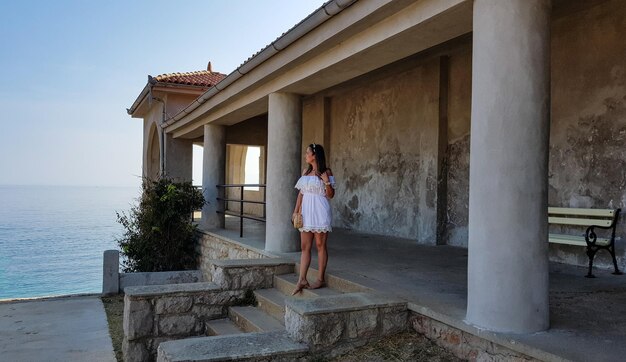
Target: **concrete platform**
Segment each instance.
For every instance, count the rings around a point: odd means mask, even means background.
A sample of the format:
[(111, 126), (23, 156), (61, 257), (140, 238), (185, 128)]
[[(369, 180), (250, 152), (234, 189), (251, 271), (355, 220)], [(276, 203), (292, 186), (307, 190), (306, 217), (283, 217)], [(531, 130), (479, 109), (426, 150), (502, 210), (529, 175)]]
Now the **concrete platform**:
[[(482, 335), (533, 354), (544, 359), (552, 359), (553, 354), (565, 360), (582, 361), (623, 361), (626, 354), (626, 275), (619, 276), (613, 275), (607, 270), (595, 270), (596, 279), (584, 278), (586, 268), (554, 263), (550, 264), (550, 302), (551, 328), (545, 332), (530, 334), (503, 334), (480, 331), (464, 323), (467, 299), (467, 249), (449, 246), (424, 246), (407, 239), (364, 234), (337, 229), (330, 235), (328, 246), (329, 258), (328, 273), (372, 289), (402, 298), (420, 312)], [(244, 225), (244, 238), (238, 238), (238, 223), (234, 220), (227, 220), (227, 229), (210, 231), (255, 248), (262, 246), (264, 235), (264, 224), (250, 222)], [(295, 261), (299, 260), (299, 252), (276, 255), (282, 258), (290, 258)]]
[(116, 362), (104, 309), (99, 296), (81, 296), (34, 300), (26, 300), (0, 303), (0, 360), (17, 362), (24, 361), (87, 361)]

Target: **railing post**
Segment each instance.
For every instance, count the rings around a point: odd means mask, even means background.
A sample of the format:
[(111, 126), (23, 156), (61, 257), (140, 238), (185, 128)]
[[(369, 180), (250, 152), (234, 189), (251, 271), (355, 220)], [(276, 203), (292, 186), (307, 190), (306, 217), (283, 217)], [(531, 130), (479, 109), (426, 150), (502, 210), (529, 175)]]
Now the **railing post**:
[[(244, 202), (244, 186), (241, 186), (240, 189), (240, 201), (241, 199), (240, 206), (240, 216), (243, 216)], [(240, 217), (240, 238), (243, 237), (243, 217)]]
[(266, 188), (264, 185), (263, 190), (263, 217), (265, 220), (266, 216)]

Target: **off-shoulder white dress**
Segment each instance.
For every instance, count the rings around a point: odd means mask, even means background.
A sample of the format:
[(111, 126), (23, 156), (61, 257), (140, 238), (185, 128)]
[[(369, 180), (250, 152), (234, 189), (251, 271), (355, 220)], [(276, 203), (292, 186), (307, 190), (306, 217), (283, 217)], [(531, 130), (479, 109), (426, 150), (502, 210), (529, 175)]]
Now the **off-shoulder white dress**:
[[(298, 230), (304, 232), (324, 233), (332, 231), (331, 223), (332, 221), (332, 213), (329, 201), (326, 195), (324, 183), (320, 177), (316, 176), (311, 176), (305, 175), (299, 179), (295, 186), (303, 195), (302, 202), (302, 208), (301, 212), (303, 221), (303, 227)], [(332, 187), (335, 188), (335, 181), (334, 176), (330, 176), (329, 181)]]

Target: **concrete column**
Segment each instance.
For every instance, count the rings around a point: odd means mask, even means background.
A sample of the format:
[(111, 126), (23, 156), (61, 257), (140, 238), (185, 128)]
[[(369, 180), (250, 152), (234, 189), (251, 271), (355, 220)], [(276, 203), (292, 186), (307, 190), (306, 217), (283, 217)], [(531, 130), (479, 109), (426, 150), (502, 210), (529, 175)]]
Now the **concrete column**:
[(269, 97), (268, 126), (268, 145), (266, 205), (266, 239), (265, 250), (279, 252), (289, 252), (298, 251), (300, 242), (297, 230), (293, 228), (290, 221), (296, 201), (297, 193), (294, 186), (300, 174), (302, 118), (302, 108), (300, 96), (294, 94), (272, 93)]
[(103, 256), (103, 285), (102, 294), (106, 296), (107, 295), (113, 295), (119, 293), (119, 250), (105, 250)]
[(473, 16), (473, 53), (469, 216), (468, 302), (466, 321), (477, 326), (494, 331), (524, 333), (544, 330), (549, 328), (547, 210), (550, 85), (550, 13), (551, 5), (549, 0), (475, 0)]
[(214, 125), (209, 124), (204, 126), (203, 165), (203, 178), (202, 182), (203, 194), (206, 202), (202, 210), (202, 219), (201, 223), (205, 229), (224, 228), (224, 219), (223, 215), (217, 214), (219, 203), (215, 200), (218, 196), (218, 191), (216, 185), (225, 183), (225, 174), (226, 134), (224, 126)]
[(164, 175), (167, 177), (176, 181), (192, 181), (193, 149), (193, 141), (188, 139), (182, 139), (174, 138), (169, 134), (165, 134), (165, 144)]

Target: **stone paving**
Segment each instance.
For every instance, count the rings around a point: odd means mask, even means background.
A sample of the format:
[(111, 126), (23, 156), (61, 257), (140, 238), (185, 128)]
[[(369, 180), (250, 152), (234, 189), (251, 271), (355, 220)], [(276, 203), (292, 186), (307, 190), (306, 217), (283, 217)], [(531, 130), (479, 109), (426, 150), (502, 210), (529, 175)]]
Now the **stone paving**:
[(0, 302), (0, 360), (16, 362), (61, 361), (77, 361), (116, 362), (104, 309), (99, 296), (77, 296), (46, 299), (5, 302)]

